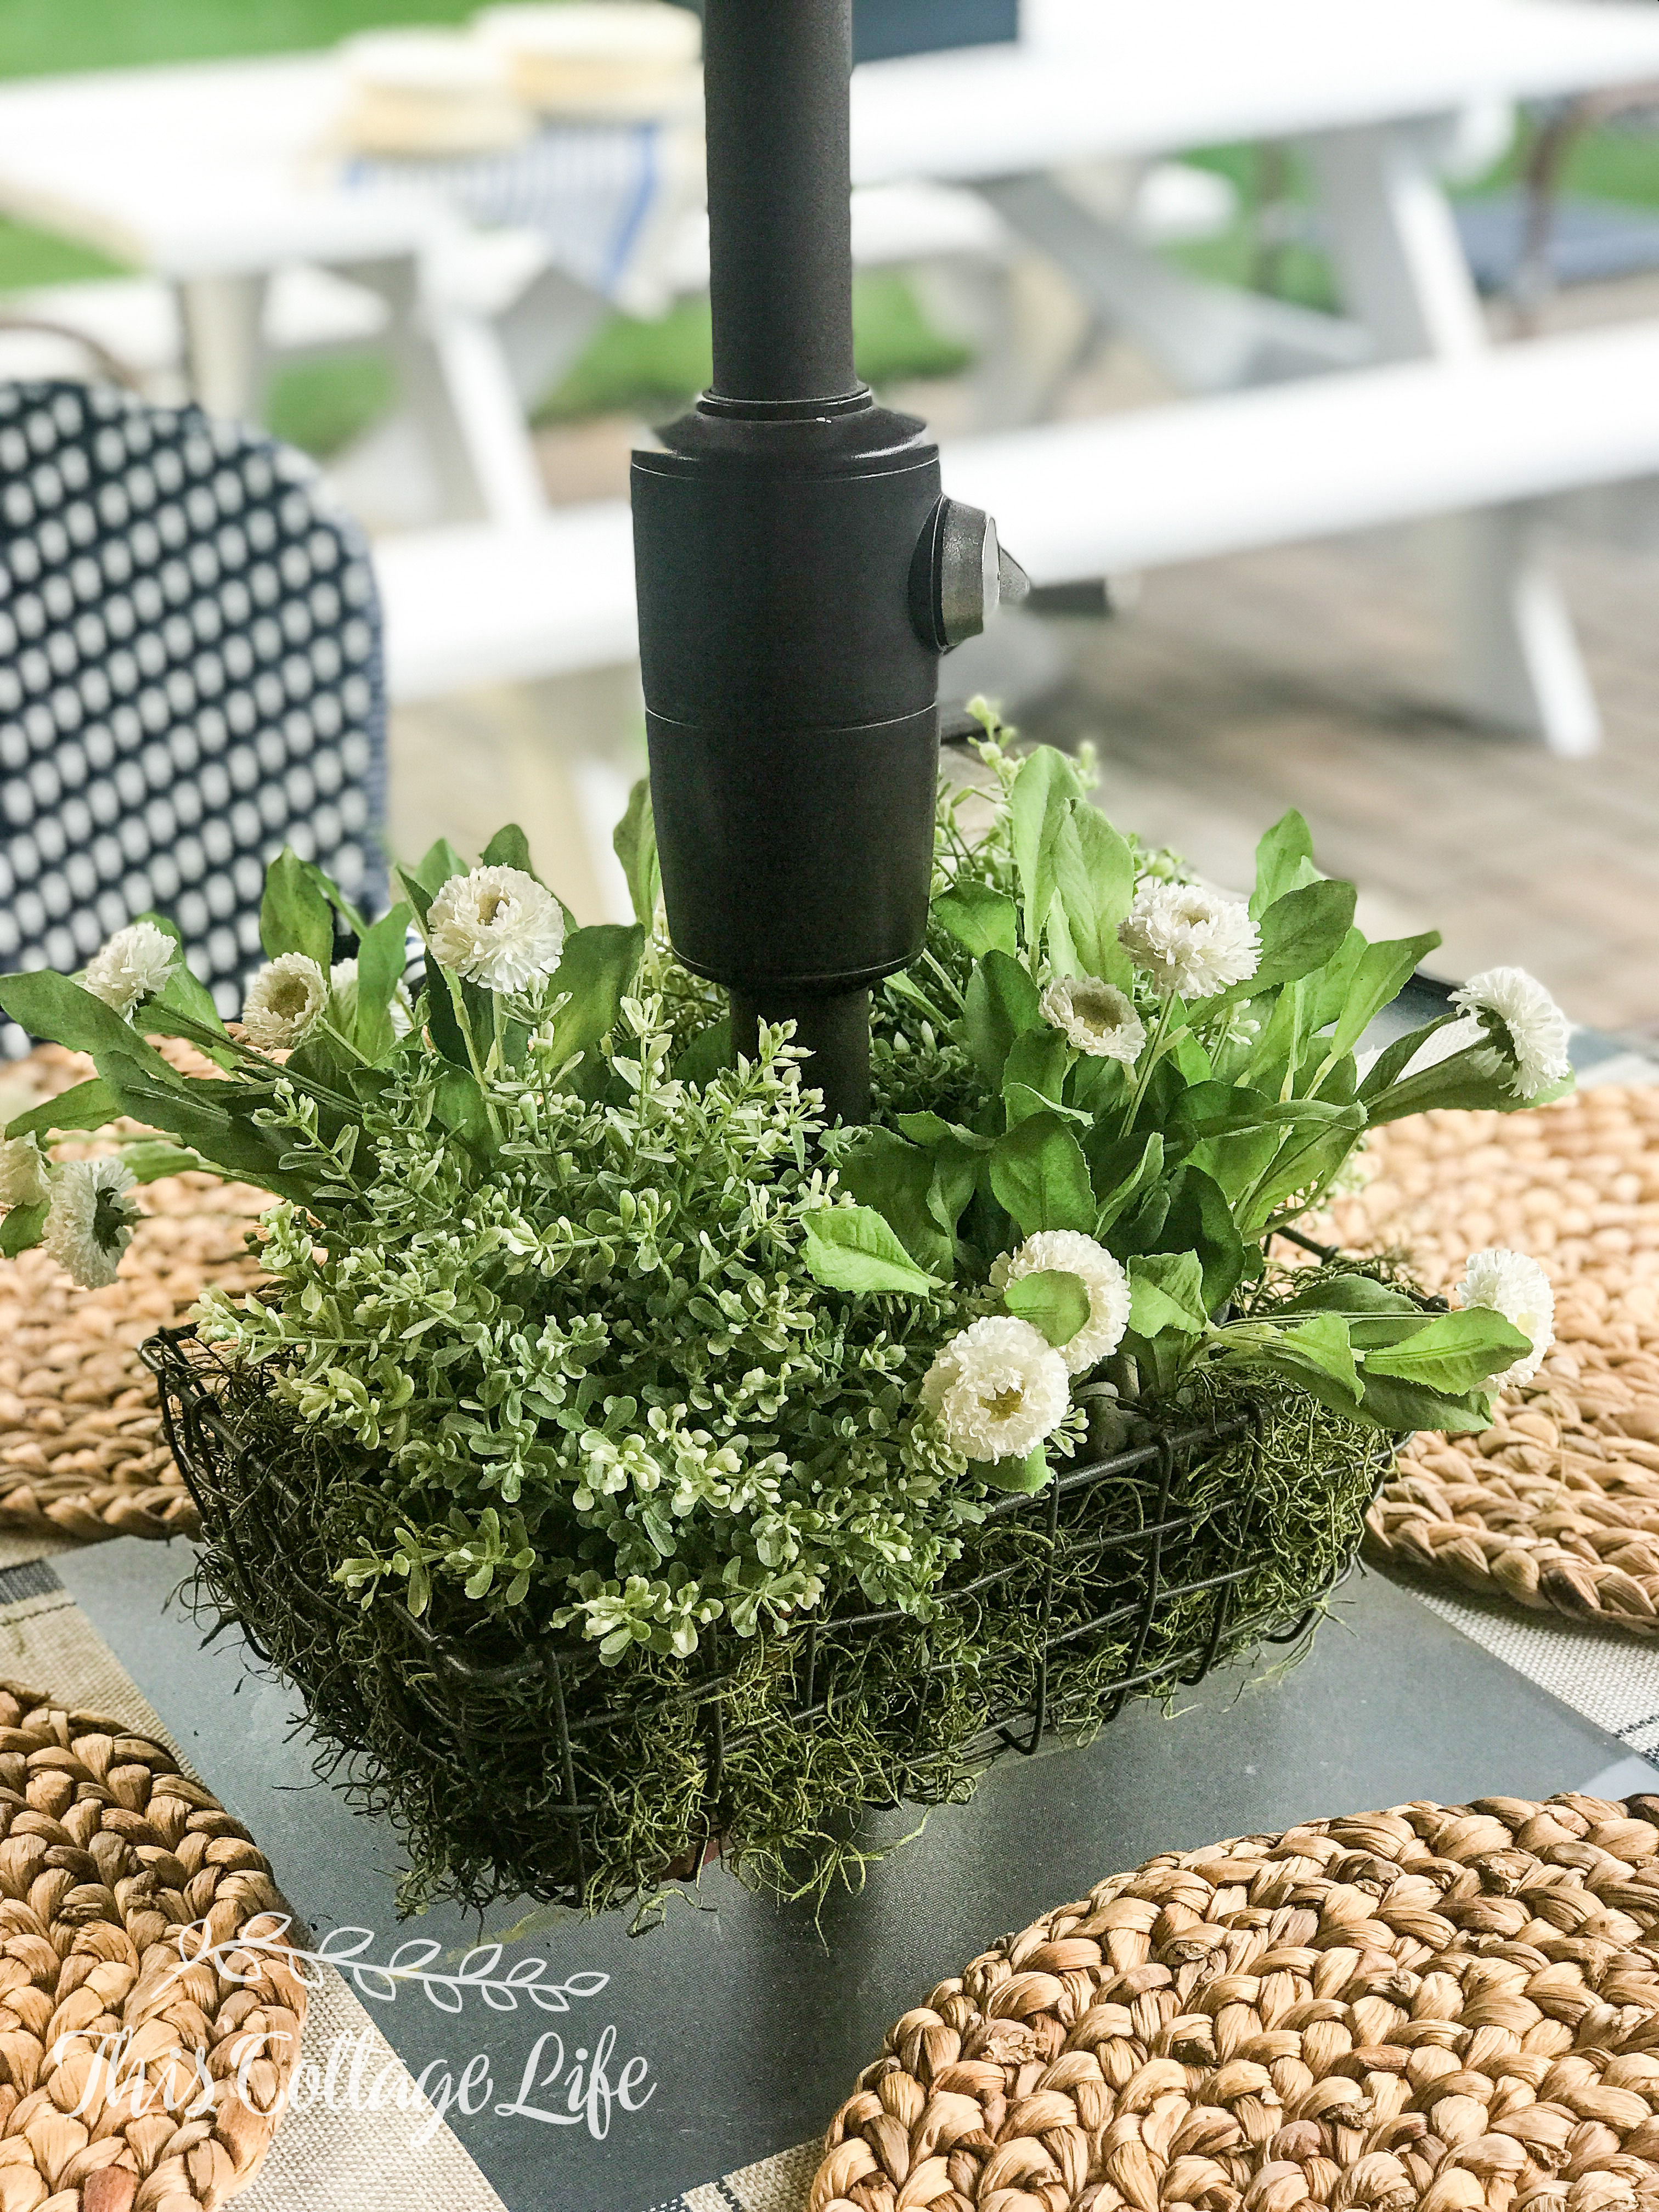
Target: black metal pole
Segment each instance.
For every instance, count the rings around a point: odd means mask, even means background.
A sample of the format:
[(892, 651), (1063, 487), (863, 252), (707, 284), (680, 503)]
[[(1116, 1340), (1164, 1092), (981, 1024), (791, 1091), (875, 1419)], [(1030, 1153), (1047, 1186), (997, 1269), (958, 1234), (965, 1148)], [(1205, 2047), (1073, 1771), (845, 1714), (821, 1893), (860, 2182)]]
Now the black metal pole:
[(848, 398), (860, 389), (854, 363), (851, 301), (850, 167), (848, 89), (851, 63), (851, 0), (711, 0), (706, 14), (705, 70), (714, 392), (728, 400), (785, 404), (817, 398)]
[(634, 462), (633, 490), (641, 639), (654, 813), (669, 931), (681, 959), (731, 991), (736, 1048), (752, 1054), (758, 1022), (792, 1019), (830, 1113), (852, 1122), (869, 1114), (869, 987), (915, 958), (924, 940), (932, 862), (939, 654), (978, 626), (997, 570), (988, 520), (942, 499), (937, 450), (918, 420), (880, 408), (855, 376), (852, 345), (849, 155), (850, 0), (706, 0), (705, 65), (714, 371), (712, 390)]

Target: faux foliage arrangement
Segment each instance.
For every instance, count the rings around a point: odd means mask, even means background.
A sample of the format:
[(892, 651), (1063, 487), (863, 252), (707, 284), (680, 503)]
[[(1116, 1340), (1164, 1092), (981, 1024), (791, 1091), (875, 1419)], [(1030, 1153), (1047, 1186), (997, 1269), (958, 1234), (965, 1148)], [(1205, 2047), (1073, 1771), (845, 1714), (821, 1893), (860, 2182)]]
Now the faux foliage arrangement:
[[(721, 996), (678, 965), (660, 928), (654, 849), (643, 786), (617, 836), (638, 915), (634, 926), (576, 928), (510, 828), (471, 866), (444, 843), (398, 876), (400, 903), (373, 923), (291, 852), (270, 865), (261, 922), (267, 962), (228, 1031), (160, 916), (121, 931), (78, 981), (46, 973), (0, 979), (0, 1007), (32, 1033), (92, 1054), (97, 1077), (13, 1121), (0, 1148), (0, 1247), (46, 1246), (85, 1283), (111, 1279), (130, 1231), (135, 1181), (203, 1164), (274, 1194), (259, 1231), (267, 1292), (198, 1316), (252, 1433), (312, 1469), (315, 1540), (288, 1561), (369, 1637), (414, 1619), (495, 1660), (559, 1637), (591, 1651), (617, 1717), (581, 1876), (592, 1902), (641, 1888), (684, 1842), (716, 1826), (774, 1871), (804, 1842), (818, 1881), (848, 1849), (837, 1820), (872, 1794), (952, 1795), (1009, 1652), (1027, 1664), (1020, 1568), (967, 1619), (951, 1592), (1009, 1537), (1008, 1506), (1047, 1492), (1067, 1462), (1238, 1400), (1279, 1442), (1270, 1537), (1285, 1603), (1328, 1580), (1363, 1512), (1366, 1432), (1485, 1426), (1493, 1390), (1534, 1370), (1550, 1340), (1548, 1285), (1518, 1255), (1476, 1255), (1455, 1311), (1434, 1313), (1376, 1269), (1272, 1270), (1268, 1240), (1320, 1202), (1372, 1126), (1429, 1106), (1516, 1108), (1566, 1088), (1565, 1025), (1542, 989), (1515, 969), (1474, 979), (1449, 1012), (1361, 1066), (1359, 1040), (1437, 939), (1368, 944), (1353, 925), (1353, 888), (1321, 877), (1295, 813), (1264, 837), (1249, 904), (1209, 890), (1111, 827), (1060, 754), (1009, 755), (988, 714), (980, 781), (942, 794), (932, 923), (923, 958), (877, 991), (872, 1126), (829, 1128), (785, 1031), (734, 1066)], [(875, 1607), (912, 1624), (887, 1656), (852, 1658), (837, 1727), (751, 1729), (750, 1758), (711, 1778), (690, 1709), (669, 1720), (674, 1680), (718, 1636), (740, 1639), (730, 1719), (787, 1710), (803, 1626)], [(372, 1752), (426, 1877), (479, 1894), (507, 1875), (556, 1893), (572, 1880), (507, 1846), (500, 1808), (465, 1818), (450, 1775), (398, 1784), (397, 1732), (334, 1715), (340, 1740)], [(52, 1164), (50, 1140), (126, 1116), (153, 1132), (112, 1158)], [(1113, 1660), (1102, 1638), (1079, 1646), (1066, 1720), (1086, 1726)], [(967, 1686), (897, 1724), (924, 1645)], [(147, 1038), (185, 1038), (216, 1072), (181, 1074)], [(1207, 1475), (1218, 1504), (1246, 1462), (1222, 1455)], [(512, 1785), (534, 1801), (532, 1747)]]

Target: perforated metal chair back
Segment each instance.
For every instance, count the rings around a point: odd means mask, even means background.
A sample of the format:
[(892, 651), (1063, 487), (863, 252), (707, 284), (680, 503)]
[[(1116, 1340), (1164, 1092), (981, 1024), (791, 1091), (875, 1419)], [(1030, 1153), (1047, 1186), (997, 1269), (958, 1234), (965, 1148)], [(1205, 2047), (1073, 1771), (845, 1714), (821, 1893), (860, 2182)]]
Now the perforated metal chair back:
[[(0, 973), (46, 966), (76, 972), (111, 932), (149, 909), (176, 921), (195, 969), (227, 1015), (239, 1011), (245, 981), (259, 962), (258, 912), (264, 862), (286, 842), (326, 869), (354, 898), (374, 897), (384, 792), (385, 702), (379, 611), (367, 550), (356, 528), (325, 506), (308, 461), (254, 430), (209, 419), (198, 408), (158, 409), (113, 387), (44, 382), (0, 386)], [(0, 1054), (18, 1056), (29, 1042), (15, 1024), (0, 1024)]]

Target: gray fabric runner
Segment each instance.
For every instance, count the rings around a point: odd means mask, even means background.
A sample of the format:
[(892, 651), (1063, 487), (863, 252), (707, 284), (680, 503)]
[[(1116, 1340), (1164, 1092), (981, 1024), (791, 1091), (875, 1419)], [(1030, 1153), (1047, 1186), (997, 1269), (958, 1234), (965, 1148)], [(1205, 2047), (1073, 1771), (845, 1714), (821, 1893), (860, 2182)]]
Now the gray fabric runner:
[[(409, 2112), (330, 2109), (319, 2102), (285, 2118), (258, 2178), (238, 2202), (252, 2212), (404, 2212), (416, 2203), (426, 2212), (505, 2212), (501, 2202), (452, 2128), (441, 2123), (417, 2148)], [(1419, 1589), (1413, 1595), (1449, 1624), (1627, 1747), (1631, 1757), (1596, 1779), (1601, 1794), (1626, 1796), (1659, 1785), (1659, 1651), (1617, 1632), (1517, 1615), (1502, 1607)], [(0, 1538), (0, 1674), (89, 1710), (107, 1712), (179, 1753), (146, 1700), (58, 1580), (46, 1554), (66, 1547), (48, 1538)], [(804, 2212), (820, 2148), (816, 2142), (794, 2147), (640, 2212)], [(310, 2002), (302, 2055), (321, 2067), (342, 2039), (369, 2037), (369, 2075), (391, 2067), (390, 2083), (408, 2083), (407, 2070), (339, 1975), (328, 1969)], [(825, 2115), (851, 2083), (824, 2083)]]

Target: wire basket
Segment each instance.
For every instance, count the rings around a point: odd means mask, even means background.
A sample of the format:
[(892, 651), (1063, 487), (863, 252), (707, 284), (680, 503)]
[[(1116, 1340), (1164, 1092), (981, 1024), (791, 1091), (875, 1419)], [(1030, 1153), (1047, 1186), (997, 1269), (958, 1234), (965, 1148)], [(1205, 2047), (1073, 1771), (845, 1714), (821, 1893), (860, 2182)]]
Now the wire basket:
[[(605, 1665), (592, 1642), (477, 1625), (461, 1601), (416, 1620), (396, 1594), (362, 1608), (332, 1577), (345, 1540), (327, 1525), (338, 1486), (311, 1482), (302, 1441), (278, 1465), (249, 1439), (248, 1407), (268, 1387), (177, 1328), (161, 1331), (142, 1350), (159, 1383), (164, 1429), (204, 1526), (198, 1602), (238, 1624), (255, 1654), (298, 1685), (327, 1753), (369, 1804), (398, 1819), (432, 1888), (478, 1900), (507, 1893), (574, 1904), (640, 1894), (650, 1876), (690, 1870), (712, 1844), (745, 1841), (745, 1775), (786, 1737), (811, 1759), (866, 1721), (872, 1680), (882, 1683), (881, 1753), (847, 1802), (958, 1800), (996, 1756), (1034, 1753), (1048, 1732), (1090, 1735), (1134, 1696), (1198, 1682), (1223, 1656), (1298, 1640), (1354, 1561), (1366, 1511), (1393, 1458), (1393, 1441), (1349, 1427), (1322, 1572), (1287, 1587), (1281, 1539), (1263, 1516), (1262, 1402), (1248, 1399), (1168, 1430), (1144, 1422), (1127, 1443), (1060, 1470), (1041, 1494), (996, 1500), (945, 1579), (932, 1620), (861, 1605), (855, 1591), (800, 1623), (743, 1638), (715, 1624), (690, 1659)], [(685, 1821), (649, 1868), (635, 1858), (617, 1881), (630, 1792), (684, 1792)], [(629, 1735), (642, 1711), (674, 1751), (672, 1783)]]

